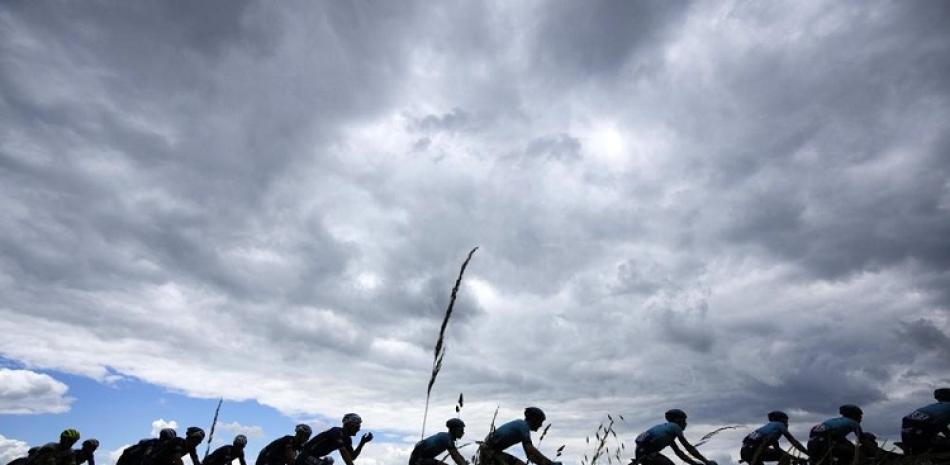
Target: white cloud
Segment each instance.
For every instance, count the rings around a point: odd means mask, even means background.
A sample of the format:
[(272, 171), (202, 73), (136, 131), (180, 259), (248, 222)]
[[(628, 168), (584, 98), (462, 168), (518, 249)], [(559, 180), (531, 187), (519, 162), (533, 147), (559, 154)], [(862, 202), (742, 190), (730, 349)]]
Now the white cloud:
[(68, 386), (48, 375), (27, 370), (0, 368), (0, 413), (7, 414), (22, 414), (61, 413), (69, 411), (73, 398), (67, 396)]
[[(414, 444), (388, 443), (375, 443), (375, 441), (366, 445), (358, 460), (368, 465), (389, 465), (407, 462), (410, 453)], [(336, 462), (343, 461), (338, 456)]]
[[(235, 421), (229, 422), (224, 422), (218, 421), (216, 427), (220, 430), (233, 434), (233, 435), (242, 434), (250, 438), (258, 438), (263, 437), (263, 428), (259, 426), (253, 425), (249, 426), (241, 424)], [(227, 442), (231, 441), (231, 438), (226, 438), (222, 441)]]
[(124, 450), (133, 444), (126, 444), (116, 449), (109, 451), (107, 455), (109, 460), (107, 465), (115, 465), (118, 460), (121, 456)]
[(178, 426), (178, 422), (174, 420), (169, 420), (167, 421), (162, 418), (155, 420), (151, 423), (151, 436), (157, 437), (162, 429), (169, 428), (177, 430)]
[(7, 463), (17, 458), (26, 456), (29, 448), (28, 444), (26, 442), (14, 439), (4, 437), (3, 435), (0, 435), (0, 463)]

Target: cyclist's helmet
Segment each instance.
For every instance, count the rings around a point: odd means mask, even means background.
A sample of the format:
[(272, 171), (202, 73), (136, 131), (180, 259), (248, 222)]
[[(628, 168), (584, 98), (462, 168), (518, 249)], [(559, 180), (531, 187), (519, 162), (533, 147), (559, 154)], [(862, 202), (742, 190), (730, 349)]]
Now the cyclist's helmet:
[(542, 422), (546, 419), (546, 415), (540, 408), (536, 407), (527, 407), (524, 411), (525, 418), (536, 418)]
[(863, 412), (861, 408), (855, 405), (851, 404), (844, 404), (839, 409), (839, 413), (844, 417), (850, 418), (856, 420), (857, 420), (863, 416)]
[(671, 409), (665, 412), (665, 419), (670, 422), (674, 422), (685, 421), (687, 418), (687, 414), (683, 410), (677, 409)]
[(186, 438), (190, 439), (191, 438), (197, 438), (200, 443), (205, 437), (205, 433), (202, 428), (193, 426), (186, 429)]
[(295, 433), (298, 435), (302, 435), (308, 437), (312, 434), (312, 430), (310, 426), (306, 424), (298, 424), (295, 428)]
[(786, 423), (789, 421), (789, 416), (785, 412), (781, 411), (773, 411), (768, 414), (768, 419), (770, 422), (775, 421)]

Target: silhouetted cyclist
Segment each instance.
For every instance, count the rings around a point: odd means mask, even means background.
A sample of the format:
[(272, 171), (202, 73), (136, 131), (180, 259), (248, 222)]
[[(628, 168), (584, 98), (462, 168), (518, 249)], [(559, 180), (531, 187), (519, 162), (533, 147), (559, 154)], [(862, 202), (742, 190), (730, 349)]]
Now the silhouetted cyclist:
[(141, 465), (144, 459), (156, 448), (168, 441), (177, 437), (176, 431), (171, 428), (165, 428), (160, 430), (158, 438), (146, 438), (139, 441), (139, 442), (124, 449), (115, 465)]
[(295, 461), (296, 465), (329, 465), (333, 463), (333, 459), (328, 455), (337, 450), (346, 465), (354, 465), (354, 461), (360, 454), (364, 445), (373, 439), (372, 433), (367, 433), (362, 436), (358, 445), (354, 450), (351, 437), (360, 431), (362, 421), (359, 415), (352, 413), (347, 413), (342, 420), (342, 427), (333, 427), (315, 436), (306, 443)]
[(89, 465), (95, 465), (94, 453), (99, 446), (99, 441), (95, 439), (88, 439), (83, 441), (80, 449), (73, 451), (75, 465), (81, 465), (85, 463)]
[(858, 441), (862, 432), (860, 425), (864, 412), (856, 405), (846, 404), (839, 408), (840, 417), (829, 419), (811, 429), (807, 446), (810, 461), (811, 465), (824, 464), (830, 464), (833, 460), (843, 465), (852, 463), (855, 452), (855, 445), (848, 441), (847, 436), (853, 433)]
[(77, 442), (80, 437), (80, 433), (74, 429), (66, 429), (61, 433), (59, 442), (52, 442), (40, 447), (33, 456), (28, 459), (28, 465), (75, 465), (75, 461), (72, 446)]
[(748, 435), (744, 438), (740, 454), (741, 460), (752, 465), (760, 465), (765, 462), (779, 461), (788, 454), (783, 451), (778, 441), (783, 436), (795, 447), (801, 451), (807, 453), (806, 448), (789, 433), (788, 428), (789, 417), (786, 413), (779, 411), (773, 411), (768, 414), (768, 423)]
[[(660, 452), (669, 445), (678, 457), (690, 465), (716, 464), (701, 455), (698, 450), (685, 439), (683, 432), (687, 426), (687, 416), (685, 412), (679, 409), (672, 409), (665, 412), (665, 418), (668, 422), (651, 427), (645, 432), (640, 434), (635, 440), (636, 445), (634, 462), (644, 465), (673, 465), (672, 461)], [(676, 443), (677, 438), (688, 453), (692, 455), (695, 459), (680, 450)]]
[(867, 432), (862, 432), (860, 438), (860, 454), (863, 463), (867, 463), (880, 465), (885, 462), (890, 462), (894, 460), (898, 460), (903, 457), (901, 454), (881, 449), (874, 434)]
[(455, 441), (461, 438), (464, 434), (465, 423), (461, 419), (453, 418), (446, 421), (447, 432), (441, 432), (430, 436), (418, 442), (411, 453), (409, 460), (409, 465), (447, 465), (436, 458), (447, 451), (452, 458), (456, 465), (468, 465), (468, 463), (457, 450), (455, 446)]
[(312, 429), (307, 424), (298, 424), (295, 428), (295, 436), (286, 435), (271, 442), (261, 450), (257, 458), (255, 465), (293, 465), (299, 452), (310, 437), (312, 433)]
[(560, 462), (555, 462), (547, 458), (533, 445), (530, 435), (530, 431), (537, 431), (541, 426), (546, 418), (544, 412), (538, 407), (527, 407), (524, 412), (524, 419), (516, 419), (502, 425), (489, 434), (479, 448), (479, 464), (484, 465), (525, 465), (525, 462), (514, 456), (505, 452), (508, 448), (520, 443), (528, 459), (537, 465), (560, 465)]
[(203, 460), (202, 465), (231, 465), (234, 460), (239, 460), (239, 465), (246, 465), (244, 450), (247, 443), (247, 439), (245, 435), (238, 434), (234, 439), (231, 445), (225, 445), (216, 449)]
[(917, 454), (931, 452), (939, 453), (950, 452), (950, 388), (939, 388), (934, 391), (934, 398), (938, 402), (919, 408), (902, 419), (902, 447), (907, 454)]
[(185, 437), (175, 437), (161, 443), (153, 449), (142, 461), (142, 465), (183, 465), (182, 457), (186, 455), (190, 456), (191, 460), (194, 465), (202, 465), (197, 454), (197, 446), (205, 439), (205, 434), (202, 428), (192, 426), (186, 429)]

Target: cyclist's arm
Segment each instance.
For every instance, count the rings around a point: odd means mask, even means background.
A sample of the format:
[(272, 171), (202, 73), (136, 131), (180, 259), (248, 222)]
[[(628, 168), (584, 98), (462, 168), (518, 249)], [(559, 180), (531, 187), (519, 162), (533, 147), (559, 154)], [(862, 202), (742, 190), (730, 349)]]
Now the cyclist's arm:
[(351, 448), (344, 446), (339, 448), (339, 453), (346, 465), (354, 465), (354, 457), (351, 453)]
[(522, 444), (525, 453), (528, 459), (536, 464), (541, 465), (549, 465), (553, 462), (546, 457), (529, 441), (523, 441)]
[(784, 430), (783, 434), (786, 439), (796, 448), (807, 455), (807, 450), (797, 439), (792, 436), (790, 432)]
[(351, 450), (351, 456), (354, 461), (360, 454), (362, 450), (365, 443), (361, 441), (355, 449), (349, 449), (350, 452)]
[(860, 440), (863, 434), (863, 430), (860, 426), (856, 426), (854, 431), (853, 434), (854, 434), (857, 441), (861, 441)]
[(193, 464), (194, 465), (201, 465), (200, 459), (198, 457), (196, 449), (193, 449), (189, 451), (189, 455)]
[[(708, 460), (693, 446), (688, 442), (682, 434), (679, 434), (678, 437), (684, 448), (687, 452), (696, 458), (700, 460), (700, 462), (705, 464)], [(671, 444), (675, 445), (675, 441)]]
[(692, 458), (686, 454), (677, 446), (675, 442), (671, 443), (671, 447), (676, 455), (682, 460), (687, 463), (691, 465), (703, 465)]
[(454, 445), (452, 445), (447, 448), (449, 453), (456, 465), (469, 465), (468, 463), (462, 456)]

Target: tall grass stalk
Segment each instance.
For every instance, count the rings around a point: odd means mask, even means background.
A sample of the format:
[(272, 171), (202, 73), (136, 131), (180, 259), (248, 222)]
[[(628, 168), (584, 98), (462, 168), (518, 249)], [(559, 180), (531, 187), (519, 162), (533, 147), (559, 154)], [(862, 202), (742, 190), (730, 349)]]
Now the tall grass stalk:
[(212, 423), (209, 432), (206, 450), (204, 456), (205, 460), (207, 458), (210, 452), (210, 448), (218, 418), (221, 406), (223, 402), (223, 398), (220, 398), (215, 410)]
[(723, 431), (740, 428), (743, 425), (731, 425), (718, 428), (708, 433), (700, 438), (699, 442), (694, 445), (698, 447), (704, 444), (717, 435)]
[[(495, 426), (500, 407), (500, 405), (497, 405), (492, 418), (487, 437), (491, 437), (495, 430)], [(483, 446), (484, 442), (480, 441), (476, 441), (478, 447), (475, 452), (475, 454), (472, 458), (471, 463), (474, 465), (479, 465), (481, 447)]]
[[(540, 446), (544, 439), (547, 434), (548, 431), (551, 426), (551, 423), (548, 423), (542, 431), (537, 446), (540, 451)], [(526, 463), (526, 465), (530, 465), (532, 463), (530, 458), (527, 458)]]
[[(623, 443), (619, 439), (613, 427), (615, 423), (614, 417), (608, 414), (608, 419), (607, 423), (601, 423), (595, 432), (596, 447), (593, 454), (588, 461), (588, 457), (586, 453), (581, 463), (583, 465), (595, 465), (597, 461), (603, 458), (607, 458), (608, 464), (612, 464), (614, 460), (620, 462), (622, 452), (625, 448)], [(614, 453), (610, 454), (610, 449), (606, 442), (612, 436), (617, 444), (614, 449)], [(589, 435), (586, 440), (589, 445), (590, 441)]]
[(445, 332), (452, 313), (464, 272), (478, 247), (474, 247), (469, 253), (467, 257), (461, 266), (458, 277), (451, 292), (450, 300), (445, 313), (440, 329), (439, 336), (435, 344), (431, 374), (427, 387), (427, 391), (423, 422), (421, 430), (421, 437), (424, 439), (425, 430), (432, 388), (441, 369), (445, 353)]

